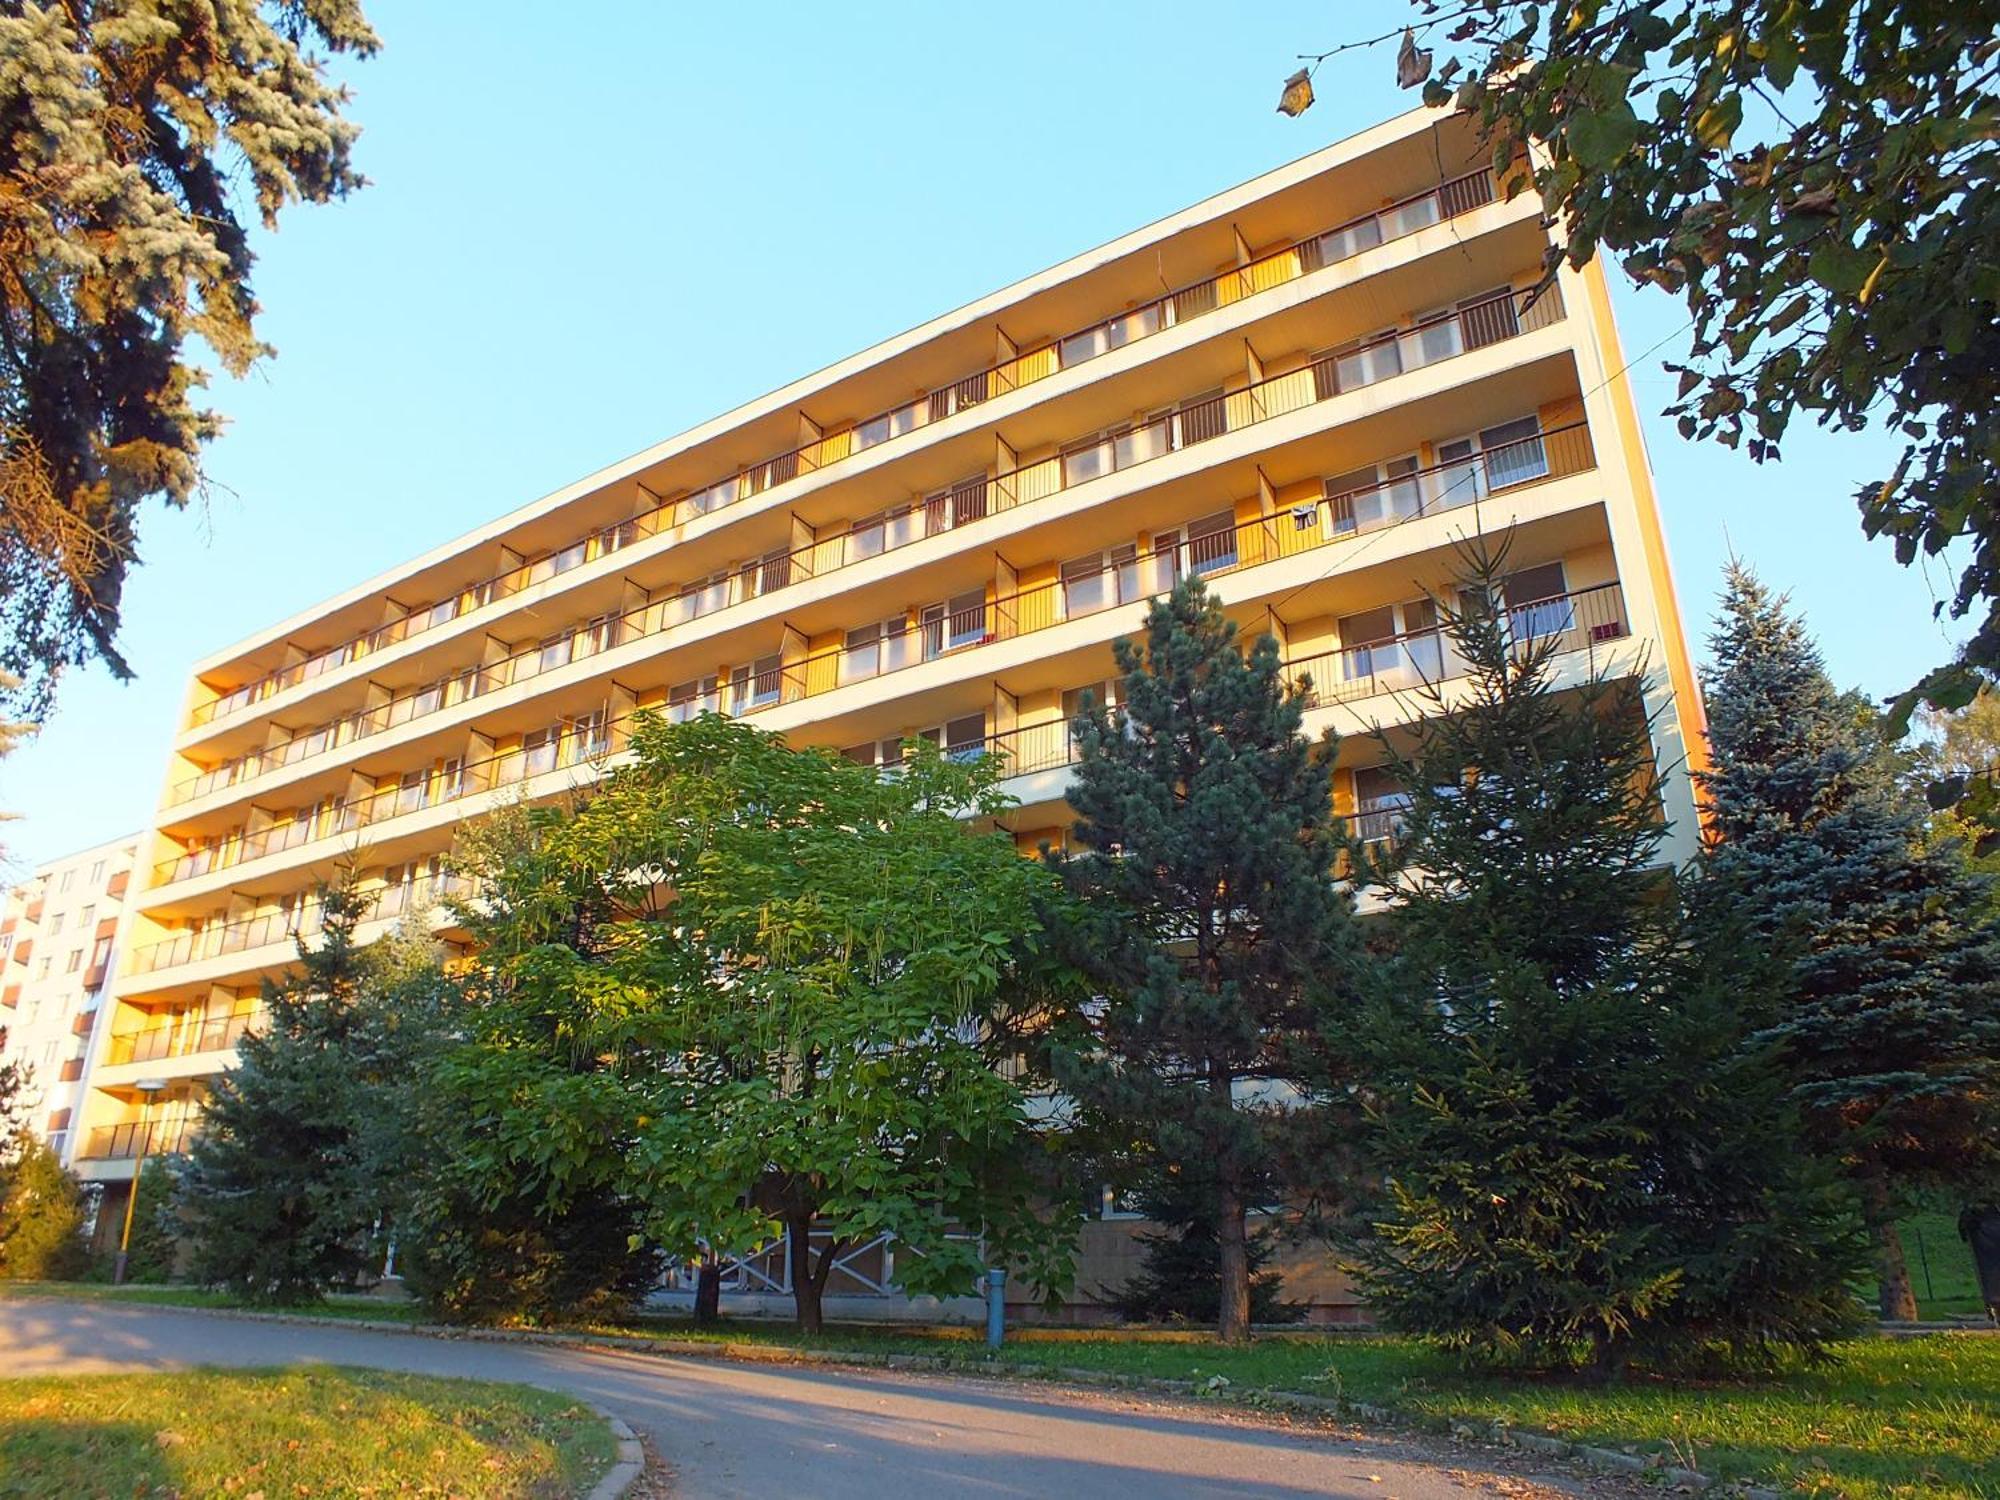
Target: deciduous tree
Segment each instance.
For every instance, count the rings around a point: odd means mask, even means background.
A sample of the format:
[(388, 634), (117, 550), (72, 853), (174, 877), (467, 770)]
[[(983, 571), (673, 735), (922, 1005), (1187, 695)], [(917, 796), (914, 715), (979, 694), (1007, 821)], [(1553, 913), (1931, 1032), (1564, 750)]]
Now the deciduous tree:
[(1879, 425), (1902, 440), (1903, 454), (1891, 472), (1863, 475), (1856, 494), (1867, 533), (1890, 538), (1902, 563), (1951, 551), (1960, 571), (1951, 610), (1978, 622), (1962, 661), (1932, 671), (1920, 690), (1943, 705), (1969, 700), (1981, 669), (2000, 667), (2000, 230), (2000, 4), (1993, 0), (1547, 0), (1413, 0), (1425, 41), (1444, 50), (1423, 97), (1471, 111), (1506, 172), (1537, 142), (1530, 178), (1560, 233), (1547, 270), (1611, 251), (1630, 274), (1684, 298), (1693, 321), (1693, 347), (1674, 408), (1682, 429), (1774, 460), (1793, 422), (1809, 418), (1844, 431)]
[(632, 738), (635, 760), (574, 813), (549, 813), (533, 857), (514, 860), (493, 884), (485, 942), (491, 1000), (479, 1010), (485, 1047), (465, 1059), (463, 1081), (485, 1123), (476, 1170), (558, 1198), (614, 1169), (619, 1192), (641, 1208), (646, 1237), (684, 1258), (752, 1252), (783, 1230), (801, 1327), (819, 1329), (822, 1297), (837, 1260), (884, 1234), (894, 1237), (897, 1280), (912, 1293), (966, 1293), (985, 1264), (1010, 1265), (1045, 1291), (1066, 1284), (1069, 1225), (1037, 1210), (1045, 1151), (1019, 1084), (1004, 1075), (1033, 1004), (1039, 897), (1051, 878), (989, 825), (1004, 809), (990, 764), (955, 764), (923, 745), (892, 776), (713, 716), (676, 726), (643, 717)]

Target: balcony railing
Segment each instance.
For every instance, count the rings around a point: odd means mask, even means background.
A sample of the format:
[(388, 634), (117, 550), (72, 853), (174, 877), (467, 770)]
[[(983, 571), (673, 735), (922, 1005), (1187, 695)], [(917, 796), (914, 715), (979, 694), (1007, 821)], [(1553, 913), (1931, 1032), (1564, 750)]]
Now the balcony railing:
[(414, 609), (402, 618), (254, 680), (192, 710), (190, 720), (196, 726), (246, 710), (270, 697), (639, 541), (759, 494), (798, 475), (816, 471), (1021, 386), (1028, 385), (1145, 337), (1492, 202), (1494, 178), (1482, 168), (1286, 248), (1197, 282), (933, 390), (892, 409), (664, 502), (630, 521), (599, 530), (533, 561), (523, 563), (436, 604)]
[[(316, 899), (292, 911), (269, 912), (175, 935), (135, 949), (130, 973), (142, 974), (310, 936), (322, 931), (323, 909)], [(471, 888), (461, 877), (447, 876), (386, 886), (377, 893), (362, 920), (385, 920), (410, 911), (423, 911)]]
[(155, 1025), (138, 1031), (114, 1035), (110, 1038), (105, 1059), (106, 1065), (150, 1062), (162, 1059), (231, 1050), (261, 1015), (259, 1011), (198, 1021), (183, 1018), (167, 1025)]
[[(938, 610), (891, 637), (879, 637), (857, 651), (844, 647), (745, 674), (696, 699), (670, 705), (666, 717), (682, 720), (710, 710), (742, 716), (1066, 622), (1075, 578), (1013, 593), (960, 610)], [(1127, 603), (1166, 592), (1184, 575), (1214, 577), (1354, 538), (1361, 530), (1342, 521), (1341, 493), (1286, 512), (1197, 532), (1116, 562), (1116, 603)], [(1562, 477), (1595, 463), (1584, 424), (1575, 424), (1420, 471), (1416, 502), (1385, 508), (1381, 526), (1445, 512), (1484, 496)], [(393, 789), (160, 862), (155, 869), (156, 885), (186, 879), (315, 840), (352, 832), (413, 809), (406, 789)], [(588, 738), (567, 738), (543, 761), (517, 751), (463, 766), (446, 789), (427, 794), (421, 805), (438, 805), (564, 766), (595, 760), (612, 749), (612, 734), (630, 723), (629, 713), (593, 729)], [(1110, 606), (1108, 590), (1097, 592), (1090, 613)]]
[[(1419, 690), (1466, 675), (1467, 667), (1442, 627), (1366, 644), (1288, 657), (1284, 665), (1288, 681), (1308, 687), (1307, 705), (1317, 708), (1397, 691)], [(1523, 645), (1540, 641), (1558, 656), (1580, 651), (1591, 654), (1631, 635), (1620, 585), (1613, 582), (1511, 607), (1506, 614), (1510, 635)], [(1079, 748), (1067, 718), (1047, 722), (994, 733), (975, 745), (953, 748), (952, 755), (991, 754), (1004, 757), (1006, 776), (1029, 775), (1076, 764)], [(1353, 820), (1358, 837), (1375, 838), (1365, 814)]]
[[(249, 752), (174, 785), (167, 797), (171, 806), (320, 755), (570, 664), (951, 529), (1072, 489), (1081, 483), (1334, 398), (1343, 393), (1551, 324), (1564, 315), (1553, 289), (1530, 304), (1517, 292), (1499, 293), (1231, 393), (1198, 401), (1142, 424), (1086, 440), (1050, 457), (986, 478), (968, 480), (925, 501), (789, 552), (774, 553), (667, 598), (572, 628), (560, 643), (544, 642), (482, 668), (469, 668), (396, 697), (388, 703), (315, 727), (278, 746)], [(1523, 482), (1535, 474), (1516, 479), (1493, 472), (1488, 487)], [(1466, 461), (1452, 467), (1467, 474), (1482, 467)]]
[(197, 1120), (171, 1120), (98, 1127), (91, 1130), (79, 1157), (90, 1160), (131, 1160), (142, 1154), (149, 1155), (176, 1155), (187, 1149), (200, 1128)]

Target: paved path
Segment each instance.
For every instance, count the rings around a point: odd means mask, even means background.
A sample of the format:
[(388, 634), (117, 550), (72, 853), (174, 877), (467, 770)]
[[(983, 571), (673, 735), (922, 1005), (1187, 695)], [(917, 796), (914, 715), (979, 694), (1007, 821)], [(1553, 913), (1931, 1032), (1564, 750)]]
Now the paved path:
[(1112, 1396), (1060, 1396), (1006, 1382), (737, 1364), (632, 1353), (442, 1339), (323, 1326), (255, 1322), (152, 1307), (28, 1298), (0, 1300), (0, 1375), (78, 1373), (209, 1365), (275, 1365), (312, 1361), (529, 1383), (578, 1394), (619, 1415), (647, 1436), (677, 1473), (677, 1494), (691, 1498), (804, 1495), (819, 1500), (899, 1500), (903, 1497), (1035, 1497), (1039, 1500), (1149, 1500), (1153, 1497), (1367, 1496), (1371, 1500), (1468, 1500), (1484, 1492), (1519, 1496), (1541, 1491), (1516, 1479), (1468, 1471), (1390, 1439), (1351, 1433), (1293, 1431), (1185, 1404)]

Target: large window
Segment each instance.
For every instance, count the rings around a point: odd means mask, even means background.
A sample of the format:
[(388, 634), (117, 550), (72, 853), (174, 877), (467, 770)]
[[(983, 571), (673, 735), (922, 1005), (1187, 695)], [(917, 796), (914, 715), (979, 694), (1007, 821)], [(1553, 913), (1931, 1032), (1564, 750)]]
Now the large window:
[(738, 715), (778, 702), (782, 692), (782, 660), (779, 654), (771, 654), (731, 669), (731, 712)]
[(678, 684), (669, 689), (667, 720), (674, 723), (687, 722), (706, 712), (719, 711), (719, 678), (713, 674), (702, 678)]
[(1416, 456), (1408, 455), (1327, 478), (1323, 485), (1335, 533), (1368, 531), (1416, 516), (1423, 511), (1423, 498), (1418, 474), (1419, 466)]
[(1233, 511), (1222, 511), (1193, 521), (1188, 528), (1188, 565), (1191, 572), (1198, 575), (1219, 571), (1235, 566), (1238, 560), (1237, 536)]
[(1106, 551), (1094, 552), (1064, 563), (1060, 569), (1065, 618), (1076, 618), (1139, 597), (1137, 550), (1133, 544), (1123, 544)]
[(847, 632), (840, 662), (840, 680), (844, 683), (864, 680), (907, 664), (909, 658), (907, 618), (900, 614), (883, 621), (870, 623)]

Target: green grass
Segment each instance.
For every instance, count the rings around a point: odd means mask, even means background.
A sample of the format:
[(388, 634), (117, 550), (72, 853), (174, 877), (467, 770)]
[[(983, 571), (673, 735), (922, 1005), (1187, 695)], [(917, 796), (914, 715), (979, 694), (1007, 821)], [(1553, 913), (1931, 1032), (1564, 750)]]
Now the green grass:
[[(187, 1286), (140, 1284), (121, 1286), (83, 1282), (0, 1282), (0, 1296), (12, 1294), (107, 1302), (135, 1302), (150, 1305), (192, 1308), (244, 1308), (247, 1304), (229, 1293)], [(357, 1320), (418, 1321), (419, 1311), (412, 1303), (359, 1295), (334, 1294), (320, 1303), (297, 1309), (284, 1309), (319, 1317)]]
[[(1496, 1420), (1596, 1445), (1668, 1453), (1674, 1461), (1724, 1477), (1864, 1500), (2000, 1500), (2000, 1336), (1951, 1334), (1911, 1340), (1863, 1339), (1841, 1346), (1836, 1364), (1763, 1382), (1669, 1383), (1635, 1379), (1609, 1388), (1467, 1376), (1435, 1351), (1409, 1340), (1380, 1337), (1290, 1335), (1264, 1338), (1244, 1349), (1223, 1348), (1198, 1332), (1145, 1333), (1029, 1329), (1010, 1331), (1004, 1355), (1012, 1366), (1203, 1382), (1224, 1375), (1234, 1396), (1262, 1389), (1348, 1396), (1432, 1418)], [(822, 1352), (942, 1356), (971, 1371), (989, 1367), (979, 1329), (835, 1325), (814, 1341), (781, 1324), (733, 1322), (702, 1330), (673, 1318), (642, 1316), (586, 1331)], [(201, 1295), (148, 1287), (116, 1295), (189, 1304)], [(344, 1299), (335, 1315), (410, 1312), (364, 1299)], [(52, 1286), (28, 1289), (67, 1296), (69, 1288)]]
[(610, 1466), (616, 1450), (604, 1420), (569, 1397), (525, 1387), (357, 1370), (316, 1367), (265, 1371), (194, 1370), (166, 1375), (0, 1379), (0, 1493), (32, 1500), (94, 1495), (285, 1496), (482, 1495), (504, 1500), (553, 1500), (583, 1494)]
[(1898, 1225), (1908, 1269), (1923, 1317), (1934, 1319), (1984, 1315), (1984, 1308), (1979, 1292), (1975, 1267), (1969, 1246), (1958, 1234), (1955, 1214), (1937, 1212), (1912, 1215)]

